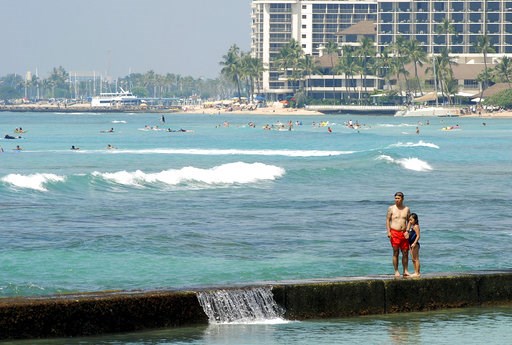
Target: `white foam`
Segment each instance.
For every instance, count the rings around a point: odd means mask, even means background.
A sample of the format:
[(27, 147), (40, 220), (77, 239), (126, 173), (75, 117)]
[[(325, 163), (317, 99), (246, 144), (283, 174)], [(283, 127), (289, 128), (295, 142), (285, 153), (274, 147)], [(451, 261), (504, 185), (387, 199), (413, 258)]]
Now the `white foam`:
[(412, 124), (403, 123), (399, 124), (377, 124), (377, 126), (384, 127), (414, 127), (418, 125), (416, 124)]
[(192, 182), (198, 182), (208, 184), (243, 184), (252, 183), (265, 180), (274, 180), (284, 175), (285, 170), (279, 167), (260, 163), (251, 163), (238, 162), (225, 164), (208, 169), (192, 167), (186, 167), (179, 169), (172, 169), (154, 173), (146, 173), (140, 170), (132, 172), (122, 171), (111, 173), (106, 173), (94, 172), (92, 176), (97, 176), (109, 181), (124, 185), (140, 187), (148, 184), (161, 183), (169, 185), (177, 185), (181, 183)]
[(426, 162), (414, 157), (410, 158), (395, 159), (387, 155), (381, 155), (376, 159), (380, 160), (384, 160), (390, 163), (396, 164), (407, 170), (411, 170), (420, 172), (431, 171), (434, 169)]
[(3, 182), (10, 184), (19, 188), (23, 188), (32, 189), (40, 191), (47, 191), (45, 184), (52, 182), (63, 182), (65, 179), (65, 177), (54, 174), (40, 173), (35, 174), (26, 175), (16, 174), (10, 174), (2, 178)]
[(412, 142), (403, 143), (401, 142), (396, 143), (389, 146), (390, 148), (393, 147), (428, 147), (432, 148), (439, 149), (439, 146), (433, 143), (425, 142), (421, 140), (420, 141), (416, 143)]
[(356, 151), (333, 151), (311, 150), (270, 150), (272, 149), (264, 150), (252, 150), (230, 149), (177, 149), (167, 148), (165, 149), (151, 149), (131, 150), (121, 149), (108, 151), (108, 153), (123, 154), (173, 154), (196, 155), (246, 155), (269, 156), (307, 157), (325, 157), (352, 154)]

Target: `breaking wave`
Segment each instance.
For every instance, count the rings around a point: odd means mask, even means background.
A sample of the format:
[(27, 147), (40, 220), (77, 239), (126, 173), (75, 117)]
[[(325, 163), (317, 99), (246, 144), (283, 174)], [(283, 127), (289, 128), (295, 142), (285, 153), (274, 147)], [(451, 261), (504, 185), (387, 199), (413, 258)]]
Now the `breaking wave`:
[(17, 188), (22, 188), (31, 189), (39, 191), (47, 191), (46, 185), (50, 183), (61, 182), (65, 181), (66, 177), (54, 174), (44, 173), (38, 173), (34, 174), (27, 175), (15, 174), (10, 174), (6, 176), (1, 179), (2, 182), (9, 184)]
[(421, 172), (432, 171), (433, 169), (428, 163), (417, 158), (407, 158), (395, 159), (387, 155), (381, 155), (376, 159), (385, 161), (394, 164), (398, 165), (405, 169), (410, 170)]
[(433, 143), (425, 142), (421, 140), (420, 141), (416, 143), (412, 142), (407, 142), (405, 143), (399, 142), (395, 144), (390, 145), (388, 148), (400, 147), (428, 147), (436, 149), (437, 149), (441, 148), (437, 145)]
[(279, 167), (260, 163), (250, 163), (237, 162), (225, 164), (208, 169), (192, 167), (186, 167), (179, 169), (171, 169), (155, 173), (146, 173), (140, 170), (132, 172), (124, 171), (120, 171), (112, 173), (106, 173), (94, 172), (92, 175), (96, 177), (100, 177), (104, 180), (124, 185), (140, 187), (147, 184), (160, 183), (171, 185), (176, 185), (189, 182), (197, 182), (211, 185), (216, 184), (244, 184), (267, 180), (274, 180), (284, 175), (285, 170)]
[(285, 175), (285, 169), (280, 167), (261, 163), (252, 163), (236, 162), (221, 165), (210, 168), (184, 167), (180, 169), (171, 169), (153, 173), (144, 172), (140, 170), (132, 171), (102, 172), (96, 171), (90, 174), (75, 174), (71, 176), (63, 176), (47, 173), (39, 173), (26, 175), (18, 174), (10, 174), (0, 179), (1, 182), (14, 188), (25, 189), (47, 192), (49, 184), (68, 182), (72, 184), (77, 183), (94, 183), (93, 179), (99, 179), (111, 183), (138, 188), (155, 184), (174, 186), (182, 184), (221, 185), (247, 184), (275, 180)]
[(269, 149), (253, 150), (231, 149), (178, 149), (167, 148), (163, 149), (149, 149), (127, 150), (111, 150), (106, 153), (119, 154), (173, 154), (196, 155), (248, 155), (271, 156), (305, 157), (319, 157), (336, 156), (355, 153), (352, 151), (335, 151), (313, 150), (275, 150)]

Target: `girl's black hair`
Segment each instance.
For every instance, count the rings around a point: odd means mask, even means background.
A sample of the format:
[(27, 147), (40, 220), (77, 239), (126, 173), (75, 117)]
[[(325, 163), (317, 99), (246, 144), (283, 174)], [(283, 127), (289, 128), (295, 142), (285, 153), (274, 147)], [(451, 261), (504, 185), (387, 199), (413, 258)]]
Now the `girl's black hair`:
[(419, 226), (419, 221), (418, 217), (416, 213), (412, 213), (411, 212), (410, 217), (413, 217), (417, 225), (418, 224)]

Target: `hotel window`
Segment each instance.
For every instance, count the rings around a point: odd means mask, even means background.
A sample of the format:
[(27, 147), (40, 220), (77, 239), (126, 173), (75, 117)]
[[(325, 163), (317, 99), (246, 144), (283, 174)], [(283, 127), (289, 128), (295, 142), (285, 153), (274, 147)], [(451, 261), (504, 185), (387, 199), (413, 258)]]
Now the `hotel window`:
[(500, 40), (500, 36), (498, 35), (488, 35), (489, 40), (492, 46), (492, 47), (496, 49), (499, 44)]
[(452, 2), (451, 7), (452, 11), (458, 12), (462, 12), (464, 9), (464, 2), (460, 1), (462, 2)]
[(368, 9), (367, 5), (365, 5), (355, 4), (354, 11), (356, 13), (368, 13)]
[(464, 22), (464, 14), (462, 13), (452, 13), (451, 17), (452, 21), (452, 22), (456, 23), (460, 23)]
[(445, 45), (446, 43), (446, 39), (445, 35), (437, 35), (436, 37), (435, 35), (434, 43), (437, 44)]
[(428, 43), (428, 36), (426, 35), (417, 35), (416, 38), (417, 41), (426, 46)]
[(385, 3), (381, 3), (381, 11), (384, 12), (393, 12), (393, 5), (392, 3), (384, 2)]
[(500, 8), (500, 2), (498, 1), (489, 1), (487, 6), (488, 12), (499, 12)]
[(427, 34), (428, 32), (428, 25), (426, 24), (418, 24), (420, 25), (416, 25), (416, 33), (419, 34)]
[(308, 37), (306, 37), (307, 35), (306, 34), (302, 34), (302, 36), (300, 36), (304, 39)]
[(500, 25), (498, 24), (488, 24), (488, 33), (494, 34), (499, 33), (500, 29)]
[(302, 19), (307, 19), (307, 15), (302, 15)]
[(383, 23), (393, 23), (393, 15), (390, 13), (384, 13), (381, 15), (381, 19), (380, 22)]
[(400, 24), (399, 23), (398, 28), (399, 33), (405, 34), (409, 34), (410, 32), (410, 25), (408, 24)]
[(434, 7), (433, 11), (436, 12), (444, 12), (445, 10), (445, 2), (441, 1), (437, 1), (435, 2), (434, 3)]
[(469, 18), (469, 22), (473, 22), (473, 23), (477, 22), (481, 22), (482, 20), (482, 18), (481, 13), (470, 13)]
[(340, 7), (340, 12), (343, 13), (353, 13), (353, 5), (351, 4), (341, 4)]
[(417, 13), (416, 16), (416, 22), (425, 23), (429, 22), (428, 21), (428, 14), (426, 13)]
[(476, 2), (470, 2), (469, 5), (469, 10), (472, 11), (482, 11), (482, 5), (481, 7), (482, 2), (480, 1)]
[(428, 2), (424, 1), (418, 1), (416, 4), (416, 11), (421, 12), (428, 12), (429, 6), (428, 7)]
[(382, 25), (380, 26), (381, 30), (382, 35), (383, 34), (386, 33), (392, 33), (393, 27), (391, 24), (385, 24), (387, 25)]
[(480, 24), (470, 24), (469, 27), (469, 32), (473, 34), (481, 34), (482, 32), (482, 25)]
[(338, 5), (332, 4), (328, 4), (327, 7), (327, 13), (337, 13), (339, 12), (339, 8)]
[(302, 29), (306, 29), (307, 27), (307, 25), (302, 25)]
[(500, 21), (500, 14), (498, 13), (488, 13), (487, 17), (488, 23), (499, 23)]
[(407, 12), (411, 10), (410, 5), (411, 4), (407, 3), (402, 2), (398, 4), (398, 10), (401, 12)]
[(392, 42), (392, 35), (381, 35), (380, 38), (381, 44), (384, 45), (390, 45)]
[(462, 54), (463, 52), (463, 47), (461, 46), (453, 46), (452, 44), (451, 49), (451, 53), (458, 54)]
[(307, 9), (307, 5), (302, 5), (302, 9)]
[(398, 17), (399, 24), (400, 23), (409, 23), (410, 21), (411, 15), (408, 13), (400, 13)]
[(438, 23), (442, 23), (446, 17), (446, 13), (434, 13), (434, 22)]

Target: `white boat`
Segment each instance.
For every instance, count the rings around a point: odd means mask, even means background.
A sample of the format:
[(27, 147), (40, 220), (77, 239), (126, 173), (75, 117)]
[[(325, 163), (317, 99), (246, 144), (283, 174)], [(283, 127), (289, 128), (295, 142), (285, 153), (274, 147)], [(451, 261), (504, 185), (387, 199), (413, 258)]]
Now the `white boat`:
[(131, 92), (123, 90), (124, 89), (120, 88), (121, 92), (109, 93), (102, 93), (98, 96), (93, 97), (91, 101), (91, 107), (108, 107), (131, 106), (135, 106), (140, 104), (140, 100), (134, 95)]
[(397, 111), (394, 116), (412, 117), (417, 116), (421, 116), (428, 117), (426, 116), (449, 117), (458, 117), (458, 110), (453, 108), (437, 107), (433, 106), (431, 107), (427, 107), (409, 108)]

